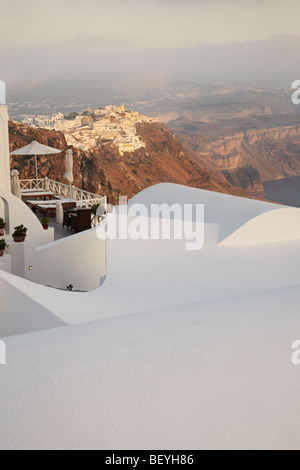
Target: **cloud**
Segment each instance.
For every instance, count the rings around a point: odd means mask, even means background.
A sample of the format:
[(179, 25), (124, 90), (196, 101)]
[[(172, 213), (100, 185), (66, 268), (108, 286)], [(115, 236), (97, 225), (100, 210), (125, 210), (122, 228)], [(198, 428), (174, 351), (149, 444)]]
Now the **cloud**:
[(300, 52), (300, 37), (293, 35), (287, 34), (285, 35), (276, 35), (271, 38), (270, 37), (269, 43), (270, 47), (276, 52), (278, 53), (289, 54), (299, 54)]
[(231, 81), (266, 86), (287, 86), (298, 77), (300, 57), (300, 36), (285, 35), (275, 36), (263, 41), (223, 44), (208, 44), (202, 43), (195, 46), (178, 47), (171, 49), (148, 49), (131, 47), (122, 40), (98, 35), (77, 35), (71, 38), (46, 47), (37, 45), (29, 50), (25, 51), (15, 47), (0, 49), (1, 76), (7, 83), (9, 89), (21, 92), (32, 90), (39, 86), (46, 85), (49, 80), (65, 77), (80, 78), (96, 77), (115, 93), (132, 97), (147, 94), (166, 86), (167, 80), (179, 80), (197, 82)]
[(112, 37), (149, 49), (155, 48), (160, 49), (196, 44), (200, 41), (222, 43), (234, 41), (241, 42), (263, 39), (275, 34), (298, 34), (299, 28), (298, 20), (300, 9), (299, 0), (187, 0), (183, 1), (175, 0), (91, 0), (84, 2), (77, 0), (53, 0), (49, 3), (36, 0), (14, 0), (14, 2), (2, 2), (0, 20), (0, 44), (9, 47), (13, 45), (22, 49), (34, 47), (38, 43), (44, 46), (53, 46), (55, 42), (70, 39), (78, 35)]

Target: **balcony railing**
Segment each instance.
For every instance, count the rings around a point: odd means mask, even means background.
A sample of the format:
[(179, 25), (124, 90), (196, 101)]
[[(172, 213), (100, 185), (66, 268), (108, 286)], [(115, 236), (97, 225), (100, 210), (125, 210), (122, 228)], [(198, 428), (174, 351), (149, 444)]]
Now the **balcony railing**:
[(89, 207), (95, 204), (99, 204), (103, 205), (107, 207), (107, 196), (101, 196), (76, 188), (73, 186), (63, 184), (47, 178), (43, 179), (35, 179), (21, 180), (21, 190), (44, 191), (53, 193), (53, 195), (62, 198), (73, 200), (80, 203), (84, 206)]

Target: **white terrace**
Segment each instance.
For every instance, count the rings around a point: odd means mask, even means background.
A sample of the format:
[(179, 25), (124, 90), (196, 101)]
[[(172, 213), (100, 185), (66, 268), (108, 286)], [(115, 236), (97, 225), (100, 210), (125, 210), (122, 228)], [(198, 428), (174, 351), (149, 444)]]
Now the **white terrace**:
[[(55, 233), (55, 219), (53, 218), (50, 224), (49, 230), (44, 230), (39, 219), (28, 205), (11, 193), (8, 124), (8, 111), (5, 101), (5, 84), (0, 81), (0, 217), (4, 219), (6, 223), (4, 239), (9, 246), (6, 250), (4, 256), (0, 258), (0, 270), (20, 277), (39, 284), (65, 290), (66, 286), (73, 285), (75, 290), (86, 291), (97, 289), (101, 284), (106, 275), (106, 248), (105, 237), (99, 236), (99, 231), (103, 231), (105, 227), (96, 227), (59, 239)], [(79, 208), (89, 208), (96, 203), (106, 207), (106, 197), (94, 194), (46, 178), (21, 181), (22, 198), (39, 199), (42, 203), (53, 204), (53, 211), (64, 200), (75, 202)], [(12, 238), (15, 227), (23, 224), (28, 230), (25, 243), (15, 243)], [(49, 197), (49, 201), (44, 201), (45, 197)], [(41, 197), (44, 192), (47, 196)]]

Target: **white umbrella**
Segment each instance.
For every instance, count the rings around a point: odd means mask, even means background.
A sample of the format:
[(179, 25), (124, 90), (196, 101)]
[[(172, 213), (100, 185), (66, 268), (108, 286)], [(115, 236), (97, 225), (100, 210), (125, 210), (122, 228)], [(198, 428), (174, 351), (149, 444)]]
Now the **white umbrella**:
[(62, 203), (57, 203), (56, 206), (56, 221), (58, 224), (62, 224), (63, 222), (63, 207)]
[(20, 199), (22, 198), (21, 192), (21, 188), (19, 176), (19, 172), (17, 170), (13, 170), (11, 173), (11, 190), (12, 194)]
[(28, 156), (33, 155), (35, 156), (36, 176), (37, 181), (38, 179), (38, 173), (37, 156), (40, 155), (48, 155), (61, 153), (63, 151), (47, 146), (41, 144), (36, 141), (33, 141), (32, 143), (22, 148), (11, 153), (11, 155), (20, 156), (20, 155), (24, 155)]
[(64, 174), (64, 178), (69, 182), (70, 188), (70, 199), (73, 199), (74, 197), (74, 192), (71, 186), (72, 183), (74, 179), (73, 174), (73, 153), (71, 149), (68, 149), (66, 153), (66, 173)]
[(45, 179), (45, 191), (49, 191), (50, 189), (50, 182), (47, 176)]
[(74, 181), (73, 172), (73, 153), (71, 149), (68, 149), (66, 153), (66, 172), (64, 176), (64, 177), (70, 184)]

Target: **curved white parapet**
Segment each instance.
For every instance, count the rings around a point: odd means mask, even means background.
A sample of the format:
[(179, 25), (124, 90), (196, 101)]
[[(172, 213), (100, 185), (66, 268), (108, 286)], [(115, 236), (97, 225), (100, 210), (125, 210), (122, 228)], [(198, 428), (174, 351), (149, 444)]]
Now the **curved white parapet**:
[(300, 240), (300, 209), (284, 207), (282, 208), (261, 214), (247, 222), (231, 235), (218, 244), (220, 246), (256, 245), (275, 243), (296, 240)]
[(27, 240), (29, 239), (44, 238), (44, 231), (42, 226), (38, 219), (24, 202), (19, 199), (12, 194), (6, 191), (0, 189), (0, 217), (4, 218), (7, 224), (6, 229), (6, 234), (11, 236), (15, 226), (23, 224), (28, 228)]

